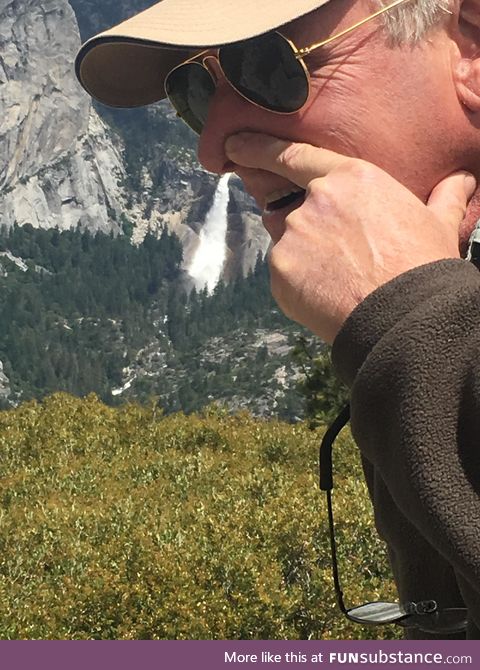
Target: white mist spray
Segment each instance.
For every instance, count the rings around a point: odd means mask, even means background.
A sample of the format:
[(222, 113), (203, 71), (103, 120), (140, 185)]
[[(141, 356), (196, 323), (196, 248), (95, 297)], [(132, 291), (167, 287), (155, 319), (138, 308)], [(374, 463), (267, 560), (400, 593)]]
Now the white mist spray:
[(209, 293), (212, 293), (221, 276), (226, 257), (226, 245), (227, 217), (229, 197), (229, 190), (228, 183), (231, 175), (227, 174), (220, 177), (212, 206), (208, 213), (199, 237), (199, 244), (188, 271), (193, 280), (197, 290), (201, 290), (206, 286)]

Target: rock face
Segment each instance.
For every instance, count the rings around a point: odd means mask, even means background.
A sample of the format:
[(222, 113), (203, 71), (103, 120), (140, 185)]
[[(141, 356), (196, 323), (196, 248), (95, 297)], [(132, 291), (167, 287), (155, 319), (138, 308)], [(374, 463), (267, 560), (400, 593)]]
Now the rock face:
[(35, 227), (58, 227), (63, 229), (81, 225), (89, 229), (108, 231), (118, 227), (114, 220), (122, 208), (122, 194), (118, 184), (123, 176), (123, 166), (120, 154), (109, 140), (105, 126), (91, 108), (91, 103), (76, 82), (72, 69), (74, 59), (80, 40), (75, 16), (67, 0), (0, 0), (0, 134), (0, 216), (2, 223), (7, 225), (31, 223)]
[[(127, 220), (133, 228), (133, 242), (141, 242), (147, 230), (160, 231), (165, 224), (179, 236), (184, 246), (185, 268), (198, 245), (199, 234), (214, 196), (217, 178), (202, 170), (193, 159), (173, 160), (159, 151), (155, 167), (157, 187), (153, 187), (149, 166), (145, 166), (140, 192), (133, 197), (126, 178), (124, 147), (120, 138), (93, 108), (91, 100), (76, 81), (72, 66), (81, 41), (76, 16), (67, 0), (0, 0), (0, 224), (8, 226), (30, 224), (35, 227), (67, 229), (79, 226), (92, 231), (121, 232)], [(228, 250), (224, 276), (227, 281), (240, 273), (245, 274), (255, 263), (258, 251), (265, 253), (269, 241), (252, 202), (241, 189), (240, 182), (232, 180), (227, 239)], [(88, 15), (90, 32), (103, 29), (109, 22), (101, 24), (102, 18), (121, 20), (126, 13), (132, 14), (149, 3), (145, 0), (123, 0), (120, 4), (111, 0), (101, 5), (90, 0), (71, 0), (81, 19)], [(163, 115), (169, 125), (177, 124), (168, 106), (160, 105), (153, 111)]]
[(72, 142), (79, 136), (86, 133), (89, 107), (68, 72), (71, 68), (72, 59), (78, 42), (74, 16), (68, 4), (62, 0), (47, 0), (40, 3), (30, 0), (0, 0), (0, 40), (2, 57), (0, 63), (0, 98), (2, 106), (1, 145), (2, 165), (0, 169), (0, 186), (11, 186), (16, 181), (29, 178), (47, 164), (56, 162), (71, 148)]
[(154, 0), (100, 0), (69, 0), (77, 15), (81, 34), (82, 40), (86, 40), (95, 34), (128, 18), (154, 4)]
[(3, 371), (3, 365), (0, 360), (0, 401), (6, 401), (10, 395), (11, 390), (10, 389), (9, 381), (7, 377)]
[(233, 177), (230, 181), (230, 199), (228, 215), (227, 244), (228, 252), (227, 261), (224, 271), (224, 276), (227, 282), (238, 275), (246, 276), (250, 270), (254, 268), (259, 252), (264, 258), (270, 243), (270, 238), (262, 224), (259, 213), (252, 199), (245, 194), (239, 178)]

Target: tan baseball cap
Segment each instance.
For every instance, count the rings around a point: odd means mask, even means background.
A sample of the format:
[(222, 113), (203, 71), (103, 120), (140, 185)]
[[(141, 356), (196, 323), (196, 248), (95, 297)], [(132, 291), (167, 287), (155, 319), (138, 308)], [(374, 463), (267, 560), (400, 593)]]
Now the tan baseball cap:
[(325, 4), (330, 0), (162, 0), (150, 8), (87, 41), (82, 47), (76, 58), (76, 73), (80, 82), (89, 94), (104, 104), (115, 107), (136, 107), (159, 101), (165, 97), (164, 84), (165, 77), (172, 68), (202, 49), (240, 41), (265, 33), (308, 13)]

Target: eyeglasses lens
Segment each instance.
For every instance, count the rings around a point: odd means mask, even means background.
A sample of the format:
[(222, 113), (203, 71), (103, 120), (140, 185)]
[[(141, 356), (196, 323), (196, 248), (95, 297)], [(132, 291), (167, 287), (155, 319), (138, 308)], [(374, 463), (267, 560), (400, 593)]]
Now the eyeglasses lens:
[(435, 634), (451, 634), (465, 631), (467, 624), (467, 610), (463, 608), (451, 608), (437, 611), (426, 614), (417, 614), (409, 615), (400, 604), (384, 602), (373, 602), (349, 609), (346, 614), (349, 619), (361, 624), (383, 624), (396, 623), (404, 627), (418, 628), (424, 632)]
[(206, 121), (210, 102), (215, 90), (215, 84), (207, 69), (198, 63), (188, 63), (177, 68), (170, 73), (165, 82), (165, 89), (170, 101), (179, 115), (196, 133), (200, 134)]
[[(268, 110), (280, 113), (291, 113), (300, 109), (308, 99), (309, 87), (308, 76), (302, 63), (296, 59), (292, 46), (280, 33), (271, 33), (266, 36), (223, 47), (219, 51), (219, 61), (226, 78), (238, 92), (250, 101)], [(165, 83), (165, 90), (172, 104), (181, 118), (196, 132), (200, 134), (207, 118), (209, 104), (215, 90), (215, 84), (208, 70), (199, 63), (193, 62), (181, 66), (173, 70), (168, 76)]]
[(380, 624), (392, 623), (406, 616), (406, 610), (396, 603), (381, 602), (368, 603), (348, 610), (348, 617), (359, 623)]
[(308, 97), (309, 85), (305, 70), (301, 62), (296, 59), (291, 45), (280, 33), (271, 33), (265, 36), (220, 48), (219, 58), (222, 69), (227, 79), (244, 97), (260, 106), (279, 113), (290, 113), (298, 110), (304, 105)]

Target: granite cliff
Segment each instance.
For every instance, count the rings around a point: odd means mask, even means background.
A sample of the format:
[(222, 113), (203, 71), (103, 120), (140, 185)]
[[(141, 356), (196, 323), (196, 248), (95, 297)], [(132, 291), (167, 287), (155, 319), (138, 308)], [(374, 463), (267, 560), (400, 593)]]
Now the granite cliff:
[[(153, 161), (146, 160), (140, 179), (133, 188), (129, 177), (128, 148), (120, 131), (112, 126), (111, 117), (100, 107), (96, 111), (91, 101), (75, 80), (73, 62), (80, 43), (79, 21), (85, 38), (147, 5), (146, 0), (123, 0), (119, 3), (72, 0), (71, 6), (66, 0), (0, 0), (0, 225), (31, 223), (34, 227), (68, 229), (78, 225), (83, 229), (120, 232), (128, 225), (134, 242), (140, 242), (147, 230), (159, 231), (165, 224), (178, 234), (184, 245), (184, 258), (187, 266), (196, 247), (206, 212), (212, 202), (217, 180), (197, 167), (193, 151), (182, 153), (181, 147), (170, 148), (169, 137), (152, 137), (152, 143), (159, 146)], [(252, 201), (244, 194), (239, 183), (232, 183), (226, 242), (228, 247), (224, 278), (228, 280), (238, 273), (246, 273), (254, 264), (259, 250), (264, 254), (269, 243)], [(178, 123), (165, 104), (151, 107), (148, 113), (162, 121), (162, 128), (175, 128)]]
[[(0, 230), (3, 237), (0, 249), (0, 313), (0, 408), (59, 389), (82, 394), (94, 390), (110, 401), (158, 396), (169, 411), (194, 410), (215, 399), (232, 408), (248, 407), (257, 414), (281, 413), (294, 419), (299, 413), (293, 391), (298, 370), (288, 359), (297, 329), (284, 321), (273, 306), (265, 265), (256, 263), (259, 252), (264, 256), (269, 242), (253, 200), (245, 193), (239, 179), (233, 176), (228, 183), (202, 170), (196, 159), (196, 137), (178, 120), (169, 105), (163, 102), (140, 110), (111, 110), (92, 102), (76, 81), (73, 66), (81, 41), (143, 8), (153, 0), (15, 0), (0, 0)], [(220, 194), (222, 202), (219, 230), (224, 242), (216, 269), (225, 281), (210, 298), (192, 291), (188, 300), (182, 288), (200, 285), (190, 269), (205, 241)], [(151, 235), (140, 245), (148, 231), (159, 236), (165, 227), (176, 234), (182, 243), (173, 280), (156, 287), (158, 269), (169, 265), (157, 255), (147, 264), (134, 259), (153, 246)], [(150, 281), (135, 293), (141, 269), (151, 271)], [(206, 256), (210, 278), (220, 276), (211, 271), (215, 255)], [(95, 237), (94, 245), (85, 231), (109, 233)], [(78, 229), (73, 235), (58, 235), (56, 230)], [(128, 257), (119, 270), (114, 260)], [(103, 251), (89, 263), (97, 246)], [(251, 268), (256, 272), (242, 280)]]
[(65, 0), (0, 0), (0, 135), (0, 221), (4, 225), (31, 223), (35, 227), (71, 228), (79, 224), (90, 229), (107, 231), (118, 227), (111, 213), (121, 214), (123, 196), (120, 187), (124, 171), (120, 152), (110, 140), (107, 130), (74, 78), (71, 65), (79, 43), (78, 28), (73, 10)]

